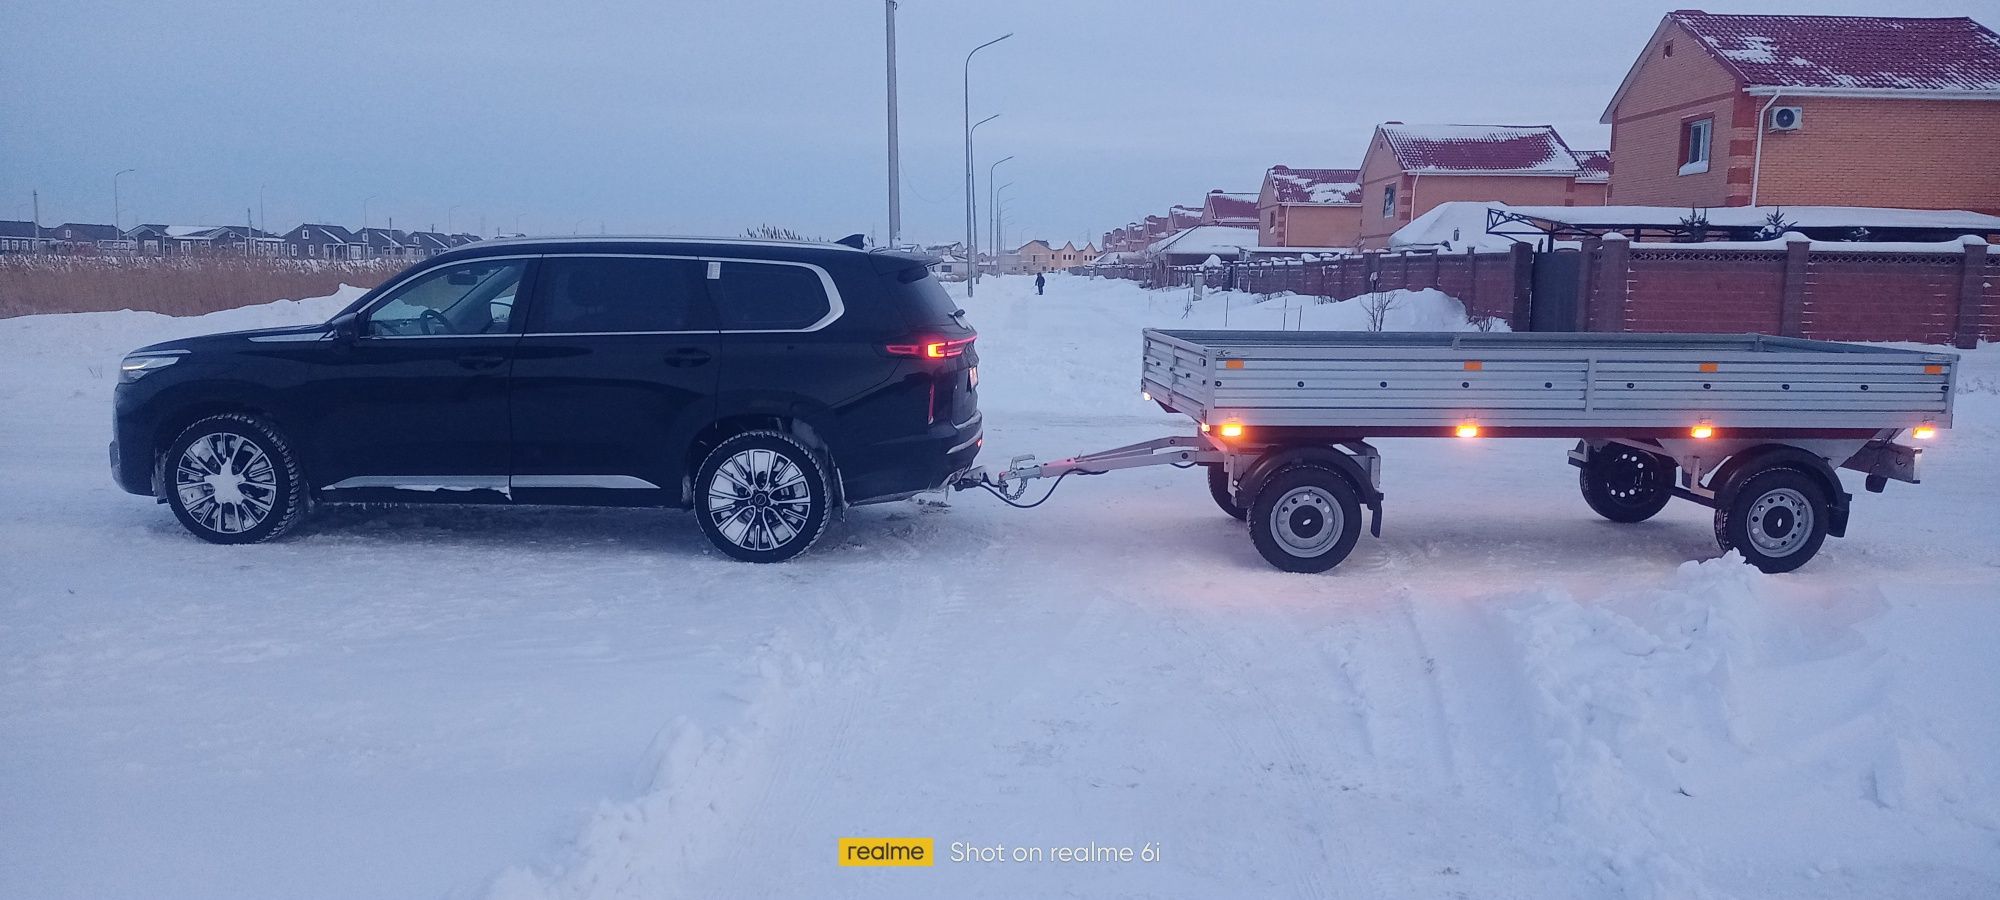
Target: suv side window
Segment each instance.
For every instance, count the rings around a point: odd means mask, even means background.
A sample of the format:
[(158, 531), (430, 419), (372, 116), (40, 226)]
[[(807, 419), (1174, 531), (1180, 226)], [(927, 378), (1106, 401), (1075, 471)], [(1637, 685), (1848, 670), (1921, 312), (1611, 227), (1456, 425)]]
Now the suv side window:
[(727, 261), (720, 263), (720, 278), (709, 282), (723, 329), (728, 330), (789, 330), (806, 328), (824, 319), (832, 308), (825, 286), (816, 270), (800, 265)]
[(520, 259), (473, 261), (444, 267), (401, 286), (384, 302), (378, 303), (368, 315), (366, 334), (374, 336), (417, 336), (499, 334), (510, 332), (514, 300), (528, 261)]
[(692, 259), (634, 257), (544, 256), (539, 272), (535, 300), (529, 313), (529, 333), (621, 333), (703, 331), (715, 329), (703, 293), (701, 263)]

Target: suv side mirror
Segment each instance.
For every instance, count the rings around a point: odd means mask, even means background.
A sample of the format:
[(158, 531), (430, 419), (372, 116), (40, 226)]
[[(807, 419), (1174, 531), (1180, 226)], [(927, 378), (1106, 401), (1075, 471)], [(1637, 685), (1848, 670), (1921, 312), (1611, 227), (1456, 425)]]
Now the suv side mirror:
[(359, 315), (355, 313), (348, 313), (336, 317), (329, 321), (328, 335), (334, 339), (345, 340), (351, 340), (360, 336), (361, 330), (361, 320)]

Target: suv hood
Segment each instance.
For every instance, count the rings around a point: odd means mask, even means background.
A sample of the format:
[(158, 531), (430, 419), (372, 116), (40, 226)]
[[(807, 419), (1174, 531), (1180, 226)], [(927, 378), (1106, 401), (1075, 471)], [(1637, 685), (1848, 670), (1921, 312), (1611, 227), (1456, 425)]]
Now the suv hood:
[(174, 350), (193, 351), (239, 345), (248, 342), (308, 341), (319, 339), (329, 331), (328, 323), (315, 323), (306, 325), (274, 327), (226, 332), (182, 338), (150, 344), (132, 351), (127, 355)]

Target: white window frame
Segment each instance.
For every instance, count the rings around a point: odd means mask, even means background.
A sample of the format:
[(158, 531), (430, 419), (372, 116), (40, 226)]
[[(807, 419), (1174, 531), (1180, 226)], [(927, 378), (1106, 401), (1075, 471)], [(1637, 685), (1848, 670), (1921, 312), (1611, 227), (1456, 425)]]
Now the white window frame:
[(1682, 150), (1683, 159), (1677, 174), (1684, 176), (1709, 172), (1714, 132), (1714, 117), (1689, 120), (1682, 125), (1682, 136), (1684, 143)]
[(1383, 219), (1395, 219), (1396, 186), (1393, 182), (1384, 186), (1383, 200), (1381, 214)]

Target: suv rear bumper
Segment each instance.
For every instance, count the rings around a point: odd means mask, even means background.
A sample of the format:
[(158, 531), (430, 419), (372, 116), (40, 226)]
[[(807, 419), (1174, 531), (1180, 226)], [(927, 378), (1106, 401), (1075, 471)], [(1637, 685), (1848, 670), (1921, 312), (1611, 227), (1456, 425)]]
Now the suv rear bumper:
[(857, 505), (890, 501), (946, 487), (955, 475), (972, 466), (983, 444), (983, 414), (975, 411), (969, 418), (958, 423), (936, 423), (920, 435), (888, 441), (862, 450), (864, 462), (850, 459), (842, 461), (844, 487), (848, 504)]

